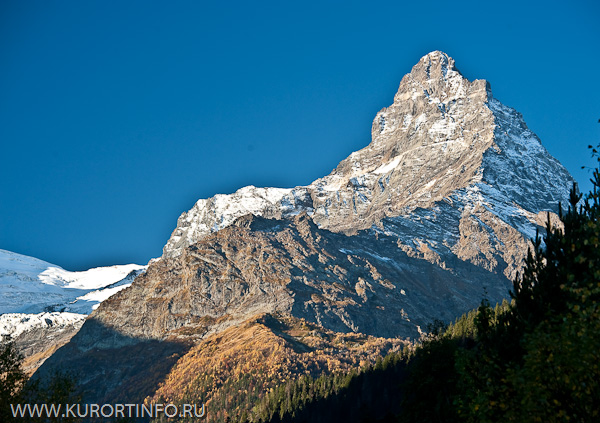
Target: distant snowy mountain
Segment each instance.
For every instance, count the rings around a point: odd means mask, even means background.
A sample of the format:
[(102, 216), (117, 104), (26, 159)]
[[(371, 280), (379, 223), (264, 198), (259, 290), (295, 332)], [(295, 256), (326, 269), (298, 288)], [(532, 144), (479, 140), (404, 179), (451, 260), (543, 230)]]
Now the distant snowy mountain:
[(81, 314), (65, 312), (44, 312), (37, 314), (15, 313), (8, 313), (0, 316), (0, 336), (9, 336), (16, 338), (30, 330), (35, 329), (49, 329), (47, 328), (62, 329), (75, 325), (81, 326), (86, 316)]
[(117, 292), (129, 286), (135, 277), (145, 270), (145, 266), (133, 264), (95, 268), (80, 272), (70, 272), (56, 265), (31, 257), (0, 249), (0, 315), (8, 313), (26, 313), (33, 314), (56, 311), (89, 314), (97, 307), (99, 303)]
[(31, 373), (44, 362), (47, 357), (71, 338), (81, 327), (86, 318), (100, 303), (119, 291), (131, 285), (136, 276), (143, 272), (146, 267), (134, 264), (95, 268), (80, 272), (70, 272), (56, 265), (31, 257), (0, 249), (0, 341), (7, 337), (15, 341), (18, 349), (25, 356), (24, 369)]

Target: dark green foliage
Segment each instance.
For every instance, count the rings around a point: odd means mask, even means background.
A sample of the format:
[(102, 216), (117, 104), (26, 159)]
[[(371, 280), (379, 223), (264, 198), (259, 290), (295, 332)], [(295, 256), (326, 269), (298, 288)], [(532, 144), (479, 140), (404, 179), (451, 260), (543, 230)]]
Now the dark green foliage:
[(453, 365), (455, 356), (460, 344), (459, 340), (444, 335), (440, 335), (431, 339), (425, 340), (421, 346), (410, 359), (408, 365), (409, 376), (403, 387), (402, 412), (400, 421), (405, 422), (421, 421), (432, 422), (449, 422), (460, 421), (453, 405), (455, 397), (458, 393), (456, 388), (458, 375)]
[[(43, 381), (37, 380), (30, 380), (26, 386), (22, 394), (22, 402), (32, 404), (60, 404), (64, 406), (66, 404), (82, 404), (82, 393), (78, 390), (75, 377), (69, 373), (55, 371), (55, 372)], [(64, 417), (60, 416), (48, 419), (44, 418), (33, 419), (28, 419), (28, 421), (35, 422), (79, 422), (83, 420), (69, 415)]]
[(488, 302), (484, 300), (482, 303), (483, 309), (481, 307), (475, 310), (470, 311), (455, 320), (455, 322), (448, 325), (444, 332), (444, 336), (452, 338), (466, 340), (470, 339), (473, 340), (477, 332), (478, 317), (481, 310), (484, 310), (486, 314), (486, 321), (492, 324), (496, 324), (511, 308), (511, 303), (505, 299), (500, 304), (496, 304), (493, 309), (490, 308)]
[(427, 334), (421, 341), (421, 345), (410, 356), (406, 370), (408, 375), (402, 389), (402, 401), (398, 421), (403, 422), (445, 422), (462, 421), (457, 411), (456, 404), (462, 394), (459, 385), (460, 375), (456, 368), (456, 361), (461, 355), (475, 347), (475, 338), (478, 332), (482, 327), (496, 324), (510, 309), (510, 303), (505, 300), (501, 304), (497, 304), (493, 309), (484, 301), (479, 309), (471, 311), (457, 319), (454, 323), (447, 326), (440, 322), (436, 322), (428, 328)]
[(338, 373), (329, 375), (322, 375), (315, 379), (309, 376), (303, 376), (294, 381), (290, 381), (270, 392), (253, 410), (254, 421), (267, 422), (332, 422), (336, 421), (353, 422), (382, 422), (395, 421), (394, 416), (400, 410), (400, 386), (405, 374), (406, 361), (402, 353), (391, 353), (382, 359), (378, 359), (375, 365), (366, 367), (360, 371), (355, 369), (345, 374)]
[(573, 188), (567, 213), (561, 213), (564, 230), (547, 224), (544, 246), (538, 237), (534, 243), (534, 251), (529, 254), (524, 273), (514, 282), (513, 307), (495, 324), (489, 324), (489, 306), (479, 309), (475, 348), (462, 351), (457, 357), (461, 394), (456, 403), (463, 421), (483, 422), (506, 421), (576, 421), (580, 422), (597, 421), (600, 417), (600, 371), (598, 365), (600, 358), (600, 251), (599, 198), (600, 176), (596, 168), (592, 180), (595, 189), (580, 202), (582, 196)]
[(18, 352), (12, 342), (0, 344), (0, 422), (18, 421), (37, 422), (74, 422), (80, 420), (70, 417), (61, 417), (51, 418), (31, 416), (13, 418), (11, 405), (24, 404), (72, 404), (81, 402), (81, 397), (76, 388), (75, 380), (71, 375), (57, 372), (48, 378), (43, 383), (38, 380), (29, 382), (26, 375), (21, 368), (22, 357)]
[(11, 415), (10, 404), (14, 404), (20, 401), (20, 395), (27, 378), (21, 368), (21, 362), (22, 358), (11, 341), (0, 345), (0, 421), (4, 422), (9, 420)]

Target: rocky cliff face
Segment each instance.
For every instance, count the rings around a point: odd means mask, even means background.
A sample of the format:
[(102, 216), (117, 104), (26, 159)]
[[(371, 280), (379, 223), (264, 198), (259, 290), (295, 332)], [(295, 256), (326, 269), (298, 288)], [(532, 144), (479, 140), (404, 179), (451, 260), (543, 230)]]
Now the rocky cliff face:
[[(231, 225), (187, 248), (177, 257), (164, 259), (151, 266), (145, 274), (139, 277), (129, 290), (116, 294), (105, 302), (94, 316), (106, 326), (131, 338), (164, 339), (169, 336), (194, 333), (200, 337), (246, 320), (260, 313), (276, 313), (294, 316), (338, 332), (355, 332), (384, 337), (418, 337), (420, 329), (435, 319), (450, 320), (466, 310), (476, 307), (484, 294), (484, 287), (492, 298), (501, 298), (508, 293), (508, 281), (502, 276), (461, 260), (434, 266), (423, 257), (436, 255), (424, 245), (419, 253), (399, 247), (397, 237), (372, 230), (365, 230), (349, 236), (318, 228), (304, 212), (288, 220), (267, 219), (250, 215), (239, 218)], [(95, 336), (90, 336), (91, 346), (98, 343)], [(384, 224), (389, 227), (395, 224), (384, 219)]]
[[(102, 303), (68, 345), (48, 360), (47, 369), (73, 359), (82, 363), (104, 351), (114, 358), (92, 369), (99, 375), (116, 371), (142, 343), (162, 342), (171, 346), (152, 350), (183, 353), (190, 345), (260, 314), (291, 316), (335, 332), (358, 332), (375, 336), (416, 338), (423, 327), (435, 319), (450, 320), (478, 305), (485, 294), (493, 302), (507, 297), (513, 276), (521, 268), (530, 238), (545, 217), (545, 210), (556, 210), (557, 202), (566, 200), (572, 177), (543, 147), (537, 137), (527, 128), (520, 114), (494, 99), (486, 80), (467, 81), (455, 68), (453, 60), (442, 52), (433, 52), (422, 58), (401, 83), (392, 105), (378, 112), (373, 123), (371, 144), (342, 161), (332, 173), (305, 187), (290, 189), (244, 187), (235, 193), (198, 201), (192, 209), (182, 215), (160, 258), (129, 287)], [(113, 376), (110, 389), (117, 389), (120, 376)]]

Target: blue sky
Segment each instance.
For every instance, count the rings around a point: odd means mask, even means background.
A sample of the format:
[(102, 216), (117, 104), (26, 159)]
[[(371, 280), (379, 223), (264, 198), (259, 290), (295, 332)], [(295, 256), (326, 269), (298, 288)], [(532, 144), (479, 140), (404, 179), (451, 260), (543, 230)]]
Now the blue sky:
[(401, 79), (424, 54), (439, 49), (451, 55), (466, 78), (490, 80), (495, 98), (523, 113), (528, 125), (586, 189), (589, 175), (579, 167), (593, 164), (586, 146), (600, 142), (600, 24), (600, 6), (597, 1), (425, 2), (400, 2), (162, 1), (2, 1), (0, 11), (0, 248), (44, 259), (74, 271), (100, 265), (146, 262), (159, 255), (179, 216), (201, 198), (234, 191), (245, 185), (288, 187), (307, 184), (331, 171), (342, 158), (369, 143), (371, 123), (377, 111), (391, 103)]

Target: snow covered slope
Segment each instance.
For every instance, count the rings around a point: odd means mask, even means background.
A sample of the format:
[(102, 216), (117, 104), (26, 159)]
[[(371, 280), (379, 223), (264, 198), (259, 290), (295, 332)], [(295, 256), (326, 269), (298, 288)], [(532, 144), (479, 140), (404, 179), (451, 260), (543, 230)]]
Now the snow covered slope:
[(52, 328), (59, 329), (63, 329), (76, 324), (82, 325), (85, 319), (85, 315), (75, 313), (63, 312), (46, 312), (37, 314), (11, 313), (4, 314), (0, 316), (0, 336), (8, 336), (17, 337), (34, 328), (45, 329)]
[(0, 342), (10, 339), (15, 342), (15, 345), (24, 358), (22, 365), (23, 370), (28, 374), (32, 374), (51, 354), (71, 339), (73, 335), (79, 331), (87, 316), (83, 314), (64, 312), (45, 312), (37, 314), (11, 313), (0, 315)]
[(119, 291), (131, 285), (135, 277), (144, 271), (146, 267), (134, 264), (96, 268), (80, 272), (70, 272), (56, 265), (31, 257), (0, 249), (0, 342), (11, 338), (25, 359), (23, 364), (25, 372), (32, 373), (57, 349), (70, 340), (73, 335), (79, 331), (87, 316), (103, 301)]
[(63, 311), (88, 314), (102, 301), (120, 290), (130, 285), (134, 278), (144, 270), (145, 266), (133, 264), (96, 268), (80, 272), (70, 272), (56, 265), (31, 257), (0, 249), (0, 315), (8, 313), (23, 313), (34, 314), (52, 311)]

